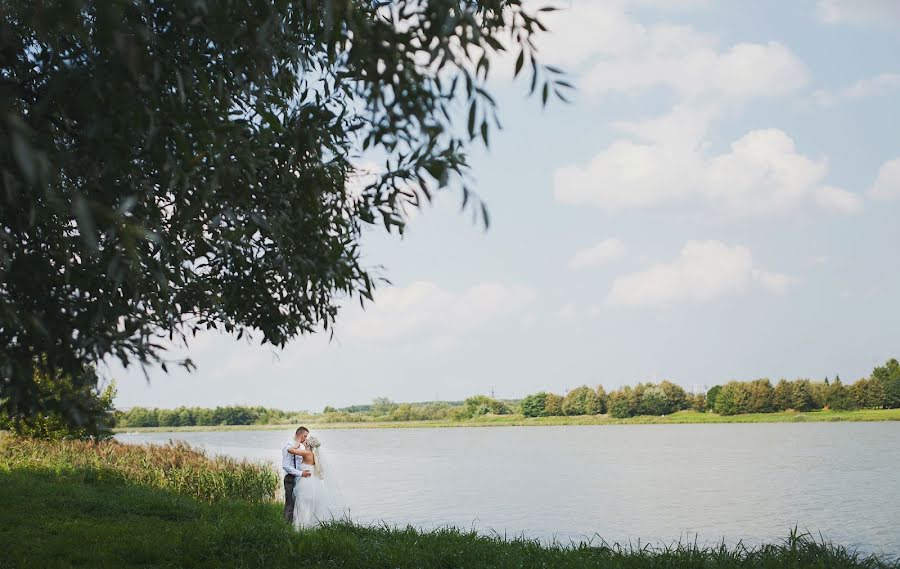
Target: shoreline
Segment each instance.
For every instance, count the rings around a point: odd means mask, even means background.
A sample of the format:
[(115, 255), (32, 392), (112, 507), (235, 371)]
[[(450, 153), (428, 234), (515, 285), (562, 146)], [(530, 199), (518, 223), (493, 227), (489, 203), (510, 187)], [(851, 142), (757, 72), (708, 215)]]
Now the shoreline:
[[(339, 429), (379, 429), (511, 427), (652, 425), (699, 424), (772, 423), (825, 422), (869, 422), (900, 421), (900, 409), (880, 409), (876, 410), (783, 412), (724, 416), (711, 413), (684, 411), (666, 416), (642, 416), (616, 420), (607, 415), (585, 416), (562, 416), (527, 418), (521, 415), (489, 415), (464, 421), (441, 420), (437, 421), (378, 421), (356, 422), (301, 422), (307, 427), (318, 430)], [(297, 426), (290, 424), (146, 427), (118, 427), (112, 430), (116, 434), (135, 434), (159, 432), (203, 432), (257, 430), (286, 430)]]

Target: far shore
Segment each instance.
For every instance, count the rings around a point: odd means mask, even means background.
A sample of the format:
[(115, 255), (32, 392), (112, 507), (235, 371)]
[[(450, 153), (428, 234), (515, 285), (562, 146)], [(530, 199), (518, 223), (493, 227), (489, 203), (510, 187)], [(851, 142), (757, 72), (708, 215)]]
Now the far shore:
[[(437, 421), (379, 421), (357, 422), (317, 422), (313, 420), (301, 422), (306, 426), (316, 429), (372, 429), (427, 428), (494, 427), (615, 425), (652, 424), (755, 423), (828, 422), (857, 422), (900, 421), (900, 409), (882, 409), (876, 410), (834, 411), (825, 410), (806, 412), (781, 412), (725, 416), (712, 413), (685, 411), (665, 416), (641, 416), (624, 419), (616, 419), (606, 415), (580, 416), (560, 416), (527, 418), (521, 415), (488, 415), (462, 421), (443, 420)], [(251, 430), (289, 430), (297, 425), (287, 424), (197, 426), (165, 427), (125, 427), (113, 429), (115, 433), (193, 432)]]

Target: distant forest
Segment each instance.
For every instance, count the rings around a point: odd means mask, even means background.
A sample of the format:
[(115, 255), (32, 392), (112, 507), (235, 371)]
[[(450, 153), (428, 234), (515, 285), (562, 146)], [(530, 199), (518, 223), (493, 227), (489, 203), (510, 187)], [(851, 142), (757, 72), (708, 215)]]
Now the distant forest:
[(769, 379), (730, 382), (712, 387), (704, 393), (690, 394), (678, 385), (669, 381), (628, 386), (607, 393), (603, 387), (580, 386), (562, 395), (549, 392), (534, 393), (519, 400), (502, 400), (482, 395), (471, 396), (463, 401), (445, 402), (396, 403), (387, 398), (377, 398), (370, 404), (339, 408), (327, 407), (320, 413), (292, 412), (262, 407), (231, 406), (214, 408), (184, 407), (173, 409), (160, 409), (137, 407), (115, 413), (118, 427), (156, 427), (282, 424), (307, 422), (358, 422), (443, 420), (464, 421), (478, 416), (519, 414), (526, 417), (567, 416), (608, 414), (616, 419), (644, 415), (666, 415), (686, 410), (732, 415), (793, 410), (798, 411), (900, 408), (900, 363), (893, 358), (882, 366), (876, 367), (870, 376), (846, 386), (839, 377), (817, 381), (807, 379), (781, 380), (774, 385)]

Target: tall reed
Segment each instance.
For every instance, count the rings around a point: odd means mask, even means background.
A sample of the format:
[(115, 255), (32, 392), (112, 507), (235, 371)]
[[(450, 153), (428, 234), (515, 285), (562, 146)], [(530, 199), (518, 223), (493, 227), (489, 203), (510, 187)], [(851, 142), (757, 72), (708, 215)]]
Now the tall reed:
[(130, 483), (172, 491), (208, 502), (226, 499), (238, 499), (253, 502), (273, 501), (278, 485), (278, 476), (270, 466), (222, 457), (210, 457), (182, 442), (171, 442), (166, 445), (132, 445), (111, 441), (92, 442), (71, 440), (47, 441), (8, 436), (0, 438), (0, 468), (10, 469), (19, 468), (49, 469), (57, 473), (90, 478), (117, 478)]

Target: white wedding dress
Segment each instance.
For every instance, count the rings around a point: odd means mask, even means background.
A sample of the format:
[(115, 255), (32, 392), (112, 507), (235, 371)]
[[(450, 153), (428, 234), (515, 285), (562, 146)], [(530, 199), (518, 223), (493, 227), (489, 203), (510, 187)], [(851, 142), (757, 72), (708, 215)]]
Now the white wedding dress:
[(311, 476), (298, 478), (294, 486), (294, 527), (298, 529), (311, 528), (325, 522), (341, 519), (343, 514), (339, 491), (334, 477), (334, 473), (324, 458), (323, 453), (320, 448), (317, 452), (317, 463), (316, 467), (306, 464), (299, 466), (300, 470), (308, 470), (312, 472)]

